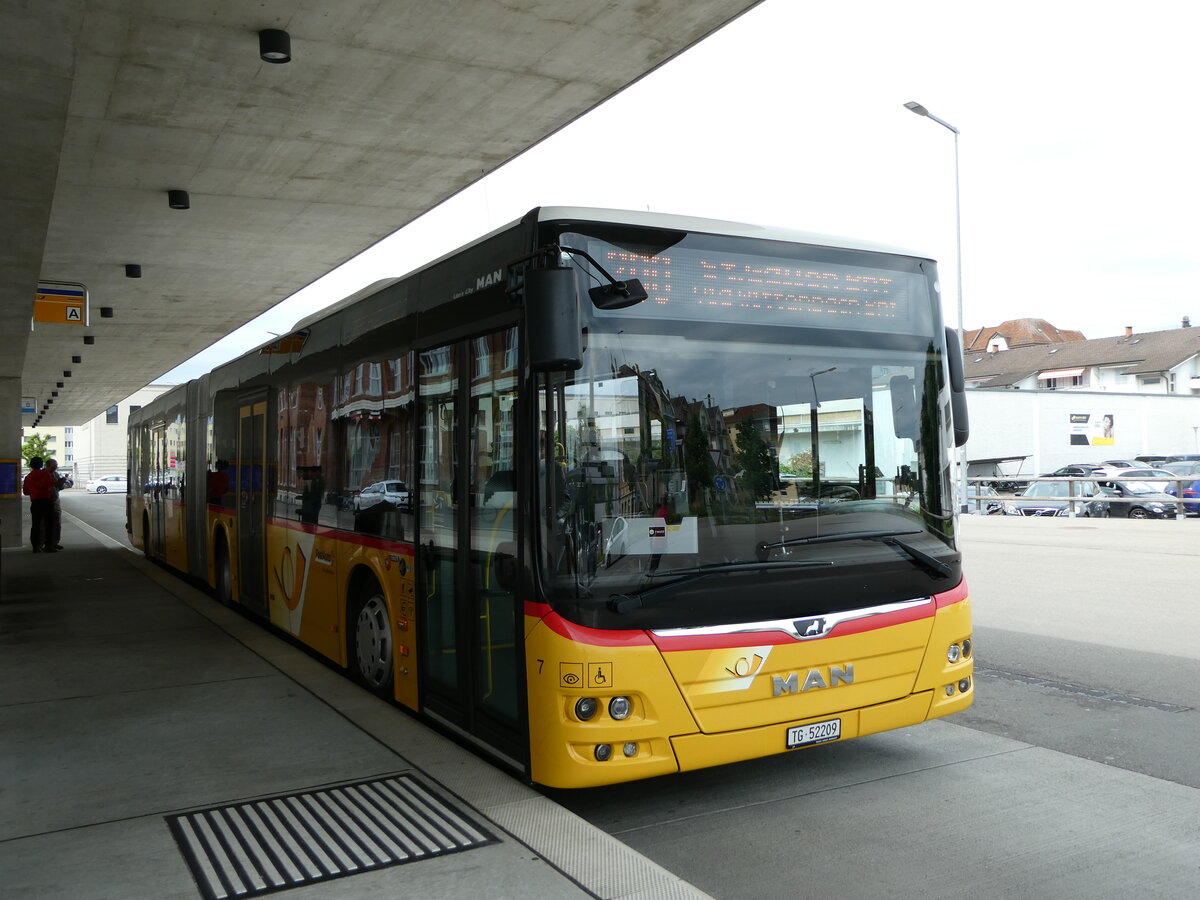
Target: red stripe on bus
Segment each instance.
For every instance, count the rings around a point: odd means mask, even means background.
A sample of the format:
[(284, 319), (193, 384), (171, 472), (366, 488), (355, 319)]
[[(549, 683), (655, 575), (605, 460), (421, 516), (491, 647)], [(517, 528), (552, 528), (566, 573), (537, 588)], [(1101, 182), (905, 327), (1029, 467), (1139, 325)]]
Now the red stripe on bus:
[(963, 578), (957, 586), (949, 591), (933, 595), (938, 608), (941, 609), (967, 599), (969, 594), (965, 578)]
[(414, 552), (414, 547), (411, 543), (401, 542), (344, 531), (326, 526), (314, 525), (288, 519), (268, 517), (268, 524), (275, 526), (317, 535), (344, 543), (348, 543), (385, 551), (406, 553), (411, 556)]
[[(551, 611), (542, 617), (544, 624), (556, 633), (574, 642), (587, 645), (612, 647), (617, 646), (636, 646), (649, 645), (653, 643), (649, 635), (644, 630), (601, 630), (579, 625), (568, 621), (555, 612)], [(526, 604), (527, 613), (530, 606), (538, 606), (542, 604)]]

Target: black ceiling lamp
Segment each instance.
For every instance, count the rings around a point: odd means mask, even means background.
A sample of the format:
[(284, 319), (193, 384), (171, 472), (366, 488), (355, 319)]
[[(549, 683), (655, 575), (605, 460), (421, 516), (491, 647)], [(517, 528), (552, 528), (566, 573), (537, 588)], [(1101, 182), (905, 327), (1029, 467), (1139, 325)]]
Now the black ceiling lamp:
[(70, 370), (63, 370), (63, 378), (67, 378), (71, 377), (72, 373)]
[(83, 338), (83, 343), (86, 345), (95, 345), (95, 335), (84, 335)]
[(56, 386), (59, 388), (63, 388), (64, 386), (64, 382), (58, 381), (60, 382), (56, 382)]
[(169, 205), (171, 209), (185, 210), (190, 208), (190, 200), (188, 192), (184, 190), (174, 189), (168, 191)]
[(291, 49), (290, 36), (286, 31), (279, 29), (264, 29), (259, 32), (260, 58), (265, 62), (276, 64), (283, 64), (291, 61)]
[[(127, 278), (142, 278), (142, 273), (141, 266), (138, 264), (125, 264), (125, 274)], [(187, 208), (185, 205), (183, 208)]]
[(72, 362), (79, 365), (82, 361), (82, 357), (78, 355), (74, 355), (72, 358)]
[(58, 397), (60, 393), (56, 390), (55, 390), (51, 392), (52, 397)]
[(100, 307), (100, 314), (101, 318), (114, 318), (114, 309), (111, 307)]

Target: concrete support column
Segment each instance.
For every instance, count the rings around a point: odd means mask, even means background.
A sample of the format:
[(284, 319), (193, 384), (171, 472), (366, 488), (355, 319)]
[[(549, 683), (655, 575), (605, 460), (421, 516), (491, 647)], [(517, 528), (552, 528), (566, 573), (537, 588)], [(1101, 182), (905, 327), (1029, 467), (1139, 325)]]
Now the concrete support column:
[[(0, 459), (20, 459), (22, 418), (20, 413), (21, 391), (21, 379), (16, 377), (0, 377)], [(16, 497), (0, 497), (0, 547), (6, 548), (21, 546), (24, 532), (22, 525), (23, 503), (18, 484)]]

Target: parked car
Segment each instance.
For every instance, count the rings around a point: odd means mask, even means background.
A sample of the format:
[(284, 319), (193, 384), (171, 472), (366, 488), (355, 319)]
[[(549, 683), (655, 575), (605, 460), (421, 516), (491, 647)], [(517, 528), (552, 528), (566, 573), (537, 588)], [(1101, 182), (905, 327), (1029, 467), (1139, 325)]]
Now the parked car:
[(123, 475), (111, 475), (89, 480), (85, 487), (88, 492), (100, 494), (111, 492), (128, 492), (128, 487), (127, 478)]
[(1074, 503), (1075, 515), (1102, 517), (1106, 515), (1108, 503), (1104, 501), (1101, 488), (1094, 482), (1035, 482), (1016, 499), (1005, 501), (1004, 512), (1008, 515), (1027, 516), (1070, 516), (1072, 504), (1068, 498), (1076, 498)]
[(1178, 477), (1175, 473), (1163, 468), (1139, 466), (1135, 467), (1114, 469), (1108, 473), (1109, 477), (1116, 481), (1129, 480), (1137, 480), (1149, 478), (1157, 478)]
[(399, 509), (411, 509), (411, 495), (403, 481), (390, 480), (374, 483), (363, 488), (354, 498), (353, 502), (354, 510), (358, 512), (380, 503), (387, 502)]
[(1188, 461), (1191, 462), (1200, 462), (1200, 454), (1179, 454), (1170, 456), (1166, 461), (1171, 463)]
[(1136, 460), (1125, 460), (1117, 459), (1115, 460), (1105, 460), (1100, 465), (1104, 467), (1115, 469), (1136, 468), (1144, 465)]
[(1180, 461), (1164, 463), (1159, 467), (1177, 476), (1190, 477), (1195, 477), (1200, 476), (1200, 461)]
[(1071, 464), (1060, 468), (1041, 477), (1086, 477), (1104, 472), (1103, 466), (1096, 464), (1088, 464)]
[(1168, 461), (1171, 457), (1164, 455), (1151, 455), (1136, 456), (1135, 459), (1138, 464), (1157, 467)]
[(1141, 519), (1151, 518), (1172, 519), (1177, 517), (1176, 497), (1163, 492), (1157, 485), (1143, 481), (1120, 481), (1106, 483), (1100, 487), (1106, 496), (1122, 499), (1110, 501), (1107, 505), (1107, 516)]
[[(1185, 515), (1200, 515), (1200, 480), (1184, 480), (1182, 498), (1186, 501), (1191, 497), (1195, 502), (1184, 502)], [(1177, 498), (1179, 482), (1163, 485), (1164, 493)]]

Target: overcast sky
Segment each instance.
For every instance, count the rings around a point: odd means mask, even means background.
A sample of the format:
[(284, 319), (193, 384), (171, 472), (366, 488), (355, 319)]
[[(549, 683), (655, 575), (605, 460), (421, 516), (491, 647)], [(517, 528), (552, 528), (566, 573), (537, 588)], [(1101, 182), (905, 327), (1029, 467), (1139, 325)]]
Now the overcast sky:
[(182, 381), (288, 330), (294, 321), (381, 278), (401, 275), (541, 205), (602, 206), (688, 214), (865, 238), (911, 249), (939, 260), (947, 324), (957, 324), (954, 133), (902, 106), (913, 99), (959, 129), (964, 324), (967, 330), (1032, 316), (1092, 338), (1179, 327), (1185, 315), (1200, 326), (1200, 131), (1198, 112), (1200, 8), (1182, 0), (1147, 0), (1141, 3), (1012, 0), (1002, 5), (935, 0), (815, 2), (811, 0), (766, 0), (760, 6), (567, 128), (160, 380)]

